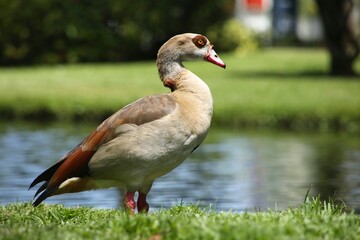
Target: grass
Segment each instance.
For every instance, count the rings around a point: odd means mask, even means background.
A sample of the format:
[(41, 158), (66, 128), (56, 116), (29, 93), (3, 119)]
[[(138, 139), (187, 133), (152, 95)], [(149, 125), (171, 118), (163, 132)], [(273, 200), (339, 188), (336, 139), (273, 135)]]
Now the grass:
[(28, 203), (18, 203), (0, 207), (0, 239), (27, 239), (25, 240), (38, 239), (129, 239), (150, 239), (154, 240), (167, 239), (359, 239), (360, 233), (360, 216), (346, 210), (342, 205), (338, 206), (331, 202), (321, 202), (318, 197), (307, 201), (298, 207), (280, 211), (269, 211), (250, 213), (215, 212), (210, 210), (202, 209), (195, 205), (177, 205), (168, 209), (146, 215), (141, 215), (130, 216), (119, 210), (101, 210), (84, 207), (66, 208), (60, 205), (41, 205), (35, 209)]
[[(351, 132), (360, 132), (360, 81), (355, 78), (330, 77), (326, 75), (328, 62), (326, 52), (320, 49), (275, 48), (244, 55), (225, 54), (221, 56), (227, 64), (226, 70), (202, 62), (185, 64), (190, 69), (207, 82), (213, 92), (214, 102), (214, 124), (221, 126), (240, 126), (284, 128), (306, 130), (343, 130)], [(146, 95), (168, 92), (158, 79), (155, 62), (146, 62), (107, 64), (88, 64), (57, 66), (44, 66), (0, 69), (0, 119), (7, 120), (17, 119), (24, 120), (99, 121), (126, 104)], [(360, 72), (360, 60), (355, 63), (356, 72)]]

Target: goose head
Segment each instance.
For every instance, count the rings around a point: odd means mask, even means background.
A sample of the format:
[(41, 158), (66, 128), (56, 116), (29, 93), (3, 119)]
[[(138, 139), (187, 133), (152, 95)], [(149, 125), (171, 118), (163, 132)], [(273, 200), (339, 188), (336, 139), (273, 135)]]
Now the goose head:
[(204, 60), (212, 63), (223, 68), (226, 68), (226, 65), (220, 58), (216, 53), (212, 45), (208, 39), (204, 36), (200, 34), (188, 33), (176, 35), (163, 44), (159, 50), (157, 56), (157, 64), (161, 80), (169, 78), (185, 67), (182, 64), (183, 61), (187, 61)]

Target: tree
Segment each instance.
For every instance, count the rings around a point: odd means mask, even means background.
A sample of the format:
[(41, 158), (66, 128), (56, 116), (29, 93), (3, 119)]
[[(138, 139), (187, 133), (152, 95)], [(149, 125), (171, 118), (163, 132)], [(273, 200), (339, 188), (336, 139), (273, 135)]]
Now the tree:
[(176, 34), (187, 32), (195, 32), (204, 33), (212, 26), (222, 23), (230, 17), (232, 13), (233, 0), (211, 0), (206, 2), (189, 0), (176, 0), (172, 1), (164, 0), (119, 1), (109, 0), (96, 1), (82, 0), (64, 0), (60, 1), (38, 0), (0, 0), (0, 65), (13, 65), (57, 63), (122, 61), (152, 59), (156, 56), (157, 51), (164, 41)]
[(329, 51), (331, 59), (330, 68), (330, 74), (337, 76), (351, 76), (355, 75), (353, 67), (353, 63), (359, 54), (360, 50), (360, 45), (358, 36), (356, 36), (355, 29), (357, 26), (352, 25), (350, 17), (355, 5), (354, 0), (316, 0), (319, 10), (323, 25), (326, 44)]

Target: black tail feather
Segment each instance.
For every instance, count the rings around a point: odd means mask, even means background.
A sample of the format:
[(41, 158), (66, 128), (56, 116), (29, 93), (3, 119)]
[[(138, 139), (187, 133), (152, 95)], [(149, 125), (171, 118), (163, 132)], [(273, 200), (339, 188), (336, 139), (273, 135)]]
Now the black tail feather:
[(39, 175), (30, 185), (29, 188), (30, 189), (39, 183), (45, 181), (39, 188), (36, 192), (34, 196), (35, 199), (40, 193), (40, 195), (33, 203), (34, 207), (38, 205), (48, 197), (52, 195), (57, 189), (58, 188), (47, 189), (49, 180), (50, 180), (56, 171), (64, 161), (66, 159), (63, 159), (52, 166)]
[(30, 189), (39, 183), (43, 181), (49, 181), (53, 175), (59, 167), (63, 162), (64, 161), (60, 161), (58, 162), (46, 170), (37, 177), (30, 185), (28, 189)]
[[(34, 201), (32, 205), (35, 207), (37, 206), (48, 197), (49, 197), (58, 189), (56, 188), (52, 189), (45, 189), (45, 191)], [(43, 187), (43, 186), (44, 185), (40, 186)]]
[(35, 199), (36, 197), (36, 196), (47, 188), (48, 184), (48, 182), (44, 182), (46, 183), (42, 184), (35, 194), (34, 197)]

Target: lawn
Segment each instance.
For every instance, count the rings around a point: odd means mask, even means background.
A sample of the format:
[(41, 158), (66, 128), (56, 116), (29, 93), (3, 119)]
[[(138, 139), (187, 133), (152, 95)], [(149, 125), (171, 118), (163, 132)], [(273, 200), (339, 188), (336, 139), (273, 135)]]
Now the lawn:
[[(185, 65), (209, 84), (214, 98), (214, 125), (235, 127), (239, 126), (283, 128), (305, 130), (344, 130), (350, 132), (360, 132), (360, 83), (359, 78), (328, 77), (326, 73), (328, 59), (324, 49), (271, 48), (245, 55), (219, 54), (227, 64), (227, 70), (203, 62), (189, 63)], [(11, 68), (0, 68), (0, 120), (46, 120), (69, 121), (100, 121), (121, 107), (143, 96), (167, 92), (158, 78), (155, 61), (143, 62), (108, 64), (89, 64)], [(360, 73), (360, 60), (356, 64), (356, 70)]]
[(18, 203), (0, 207), (0, 239), (28, 240), (35, 239), (60, 239), (64, 240), (69, 239), (149, 239), (153, 240), (178, 239), (273, 239), (359, 239), (360, 233), (360, 216), (348, 211), (342, 205), (338, 206), (332, 203), (322, 202), (317, 198), (312, 200), (308, 200), (298, 207), (280, 211), (268, 211), (252, 213), (248, 212), (241, 213), (223, 212), (215, 212), (211, 210), (202, 209), (195, 205), (186, 205), (180, 204), (168, 209), (146, 215), (142, 214), (131, 216), (127, 215), (121, 210), (101, 210), (84, 207), (66, 208), (60, 205), (44, 205), (34, 208), (29, 204), (23, 203)]

